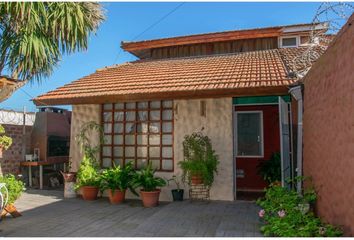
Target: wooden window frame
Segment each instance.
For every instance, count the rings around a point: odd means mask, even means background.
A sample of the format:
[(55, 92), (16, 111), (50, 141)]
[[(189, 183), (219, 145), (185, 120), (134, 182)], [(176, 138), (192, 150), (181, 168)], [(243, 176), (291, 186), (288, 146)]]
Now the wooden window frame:
[[(102, 104), (101, 113), (101, 123), (103, 127), (106, 124), (111, 124), (111, 132), (109, 133), (104, 132), (104, 137), (111, 136), (111, 143), (107, 144), (105, 143), (101, 145), (100, 158), (100, 166), (103, 167), (103, 159), (111, 158), (111, 165), (112, 167), (115, 159), (121, 159), (124, 167), (127, 161), (133, 161), (136, 169), (139, 159), (146, 159), (148, 165), (151, 160), (160, 160), (159, 168), (156, 171), (163, 172), (174, 172), (174, 117), (173, 100), (158, 100), (156, 101), (148, 101), (116, 103), (111, 103), (111, 109), (104, 109), (106, 104)], [(160, 157), (150, 157), (150, 147), (160, 147)], [(168, 160), (172, 160), (172, 169), (168, 170), (162, 169), (162, 162), (164, 159)], [(147, 150), (146, 157), (137, 157), (137, 147), (146, 147)], [(172, 150), (172, 157), (162, 157), (163, 152), (162, 151), (163, 147), (170, 147)], [(158, 133), (151, 132), (149, 127), (151, 123), (159, 123), (160, 132)], [(139, 132), (138, 134), (137, 127), (138, 123), (144, 123), (148, 125), (147, 132)], [(150, 137), (148, 137), (154, 135), (159, 135), (160, 140), (160, 144), (150, 144)], [(139, 111), (147, 111), (147, 121), (142, 121), (138, 120)], [(139, 135), (147, 135), (147, 144), (138, 144), (137, 140)], [(114, 156), (114, 147), (123, 147), (122, 157), (118, 157)], [(134, 147), (134, 153), (135, 157), (127, 157), (125, 147)], [(151, 120), (150, 115), (151, 111), (160, 111), (160, 116), (158, 120)], [(163, 110), (171, 110), (171, 120), (163, 120)], [(134, 132), (131, 134), (126, 132), (126, 123), (134, 123)], [(123, 127), (122, 132), (118, 134), (115, 133), (114, 127), (116, 123), (122, 123)], [(171, 144), (163, 144), (162, 140), (164, 135), (171, 135), (172, 139)], [(127, 112), (135, 112), (135, 121), (126, 121)], [(116, 121), (114, 116), (116, 112), (123, 112), (123, 121)], [(171, 123), (171, 132), (163, 132), (163, 123)], [(134, 144), (127, 144), (125, 143), (127, 135), (134, 135)], [(107, 156), (103, 155), (103, 147), (111, 147), (111, 156)], [(122, 144), (114, 144), (114, 136), (122, 136)], [(147, 103), (147, 108), (139, 108), (137, 104), (142, 102)], [(111, 113), (111, 121), (105, 121), (105, 113)], [(150, 106), (152, 102), (160, 102), (160, 107), (158, 108)], [(164, 107), (163, 103), (167, 101), (171, 101), (171, 107)], [(123, 109), (116, 109), (116, 104), (123, 104)], [(134, 108), (127, 108), (127, 104), (134, 104)]]

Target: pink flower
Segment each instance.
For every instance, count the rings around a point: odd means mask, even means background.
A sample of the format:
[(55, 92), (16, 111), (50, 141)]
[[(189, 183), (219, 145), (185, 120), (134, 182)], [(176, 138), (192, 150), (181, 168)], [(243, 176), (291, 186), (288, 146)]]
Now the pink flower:
[(286, 213), (284, 210), (280, 210), (282, 211), (278, 211), (278, 216), (281, 218), (285, 217)]
[(263, 209), (261, 209), (258, 214), (260, 218), (263, 218), (265, 214), (265, 210)]

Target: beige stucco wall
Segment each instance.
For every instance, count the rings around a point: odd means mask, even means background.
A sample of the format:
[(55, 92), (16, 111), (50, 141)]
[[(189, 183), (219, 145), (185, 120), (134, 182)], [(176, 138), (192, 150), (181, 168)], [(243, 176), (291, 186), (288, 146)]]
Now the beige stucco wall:
[[(80, 163), (82, 159), (83, 155), (79, 145), (75, 139), (79, 132), (83, 124), (87, 122), (92, 121), (99, 123), (101, 122), (101, 105), (73, 105), (72, 108), (71, 132), (70, 149), (69, 155), (71, 159), (72, 163), (72, 171), (77, 171)], [(97, 133), (89, 134), (90, 139), (91, 137), (92, 146), (99, 144), (99, 139)]]
[[(174, 172), (160, 172), (156, 175), (169, 179), (174, 175), (180, 175), (181, 171), (178, 166), (178, 162), (183, 160), (183, 150), (182, 143), (185, 135), (190, 134), (203, 128), (203, 133), (210, 137), (214, 149), (219, 157), (220, 163), (218, 167), (218, 174), (211, 189), (210, 196), (212, 200), (233, 200), (233, 137), (232, 114), (232, 98), (219, 98), (217, 99), (203, 99), (206, 103), (206, 116), (201, 116), (200, 105), (201, 100), (174, 100)], [(73, 106), (72, 129), (72, 136), (75, 136), (84, 122), (90, 121), (99, 121), (100, 117), (100, 107), (97, 105), (81, 105), (79, 106)], [(76, 170), (81, 159), (78, 146), (72, 138), (71, 144), (70, 155), (74, 161), (73, 169)], [(176, 187), (171, 182), (171, 185), (163, 188), (161, 193), (160, 200), (165, 201), (171, 201), (172, 198), (170, 190)], [(185, 185), (185, 197), (188, 198), (188, 189)], [(127, 198), (135, 198), (132, 194), (128, 193)]]

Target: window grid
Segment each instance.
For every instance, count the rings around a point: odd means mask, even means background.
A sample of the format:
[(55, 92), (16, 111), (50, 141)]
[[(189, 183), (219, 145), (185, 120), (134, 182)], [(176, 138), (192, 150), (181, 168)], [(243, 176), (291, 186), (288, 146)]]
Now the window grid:
[[(129, 102), (124, 103), (121, 108), (117, 107), (122, 104), (122, 103), (110, 104), (106, 104), (102, 105), (102, 125), (110, 124), (110, 131), (105, 130), (104, 135), (110, 137), (110, 143), (103, 143), (101, 150), (101, 167), (103, 167), (103, 161), (109, 159), (111, 167), (117, 158), (123, 162), (120, 162), (124, 165), (129, 161), (133, 161), (136, 169), (138, 166), (138, 160), (147, 159), (147, 164), (154, 160), (159, 160), (159, 166), (156, 170), (171, 172), (174, 168), (174, 157), (173, 141), (174, 137), (173, 108), (173, 102), (170, 100), (168, 101)], [(154, 147), (159, 147), (159, 157), (150, 156), (150, 150)], [(163, 154), (164, 147), (170, 148), (172, 154), (171, 157), (164, 157)], [(128, 156), (126, 151), (126, 147), (134, 147), (134, 157)], [(163, 169), (163, 160), (171, 161), (171, 169)], [(150, 140), (150, 136), (159, 136), (159, 144), (153, 144)], [(159, 119), (151, 119), (151, 111), (159, 111)], [(141, 154), (144, 156), (138, 156), (138, 147), (144, 147), (146, 150), (146, 154)], [(134, 136), (134, 144), (130, 144), (126, 142), (126, 136)], [(115, 147), (121, 147), (123, 153), (119, 156), (115, 155)], [(157, 133), (151, 130), (152, 124), (157, 124), (159, 128), (159, 132)], [(168, 113), (165, 111), (170, 111), (170, 120), (164, 120), (163, 113)], [(163, 137), (165, 136), (170, 137), (170, 144), (163, 144)], [(121, 136), (122, 144), (117, 144), (115, 141), (115, 136)], [(127, 120), (128, 114), (134, 111), (134, 120)], [(110, 156), (104, 154), (104, 147), (110, 147)], [(145, 136), (146, 144), (144, 144), (143, 138), (139, 145), (138, 143), (138, 136)], [(122, 125), (122, 130), (116, 133), (116, 124), (123, 124)], [(163, 129), (164, 124), (168, 124), (169, 122), (171, 129), (167, 131)], [(127, 130), (127, 124), (132, 123), (132, 131), (128, 133)], [(139, 113), (146, 113), (146, 119), (140, 119)], [(138, 103), (147, 103), (147, 107), (139, 107)], [(154, 107), (152, 103), (159, 103), (160, 107)], [(164, 106), (164, 102), (169, 102), (170, 106), (168, 107)], [(140, 132), (138, 132), (138, 123), (141, 127)], [(143, 128), (144, 124), (147, 129), (145, 133)], [(119, 113), (123, 115), (121, 120), (119, 118)], [(110, 114), (109, 118), (104, 114)], [(117, 113), (117, 121), (115, 114)], [(117, 130), (120, 128), (117, 126)]]

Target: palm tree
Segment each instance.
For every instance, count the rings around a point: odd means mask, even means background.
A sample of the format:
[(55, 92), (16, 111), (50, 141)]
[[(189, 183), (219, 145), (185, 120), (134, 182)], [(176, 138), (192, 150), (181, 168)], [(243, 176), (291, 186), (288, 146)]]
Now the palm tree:
[[(87, 49), (89, 35), (95, 32), (100, 24), (105, 19), (103, 7), (98, 3), (86, 2), (0, 2), (0, 79), (9, 79), (17, 84), (3, 84), (0, 90), (0, 102), (6, 99), (18, 88), (31, 81), (40, 81), (52, 74), (54, 68), (60, 60), (63, 54), (69, 54)], [(1, 76), (5, 73), (11, 77), (7, 77)]]

